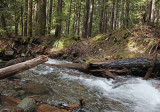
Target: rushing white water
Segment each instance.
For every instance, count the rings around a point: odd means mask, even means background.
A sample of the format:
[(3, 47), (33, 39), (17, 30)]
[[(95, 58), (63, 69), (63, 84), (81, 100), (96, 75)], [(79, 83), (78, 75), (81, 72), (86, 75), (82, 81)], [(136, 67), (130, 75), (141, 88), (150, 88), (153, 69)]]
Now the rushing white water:
[(51, 64), (59, 65), (60, 64), (71, 64), (73, 62), (63, 61), (58, 60), (54, 59), (50, 59), (50, 57), (46, 63)]
[(127, 106), (130, 107), (131, 110), (135, 112), (159, 112), (160, 110), (160, 106), (159, 108), (160, 102), (160, 92), (156, 89), (155, 88), (150, 81), (146, 81), (141, 79), (142, 78), (133, 78), (129, 79), (121, 85), (114, 88), (115, 84), (113, 84), (113, 80), (109, 80), (102, 78), (90, 78), (82, 77), (70, 76), (66, 74), (64, 75), (63, 73), (62, 78), (70, 80), (79, 82), (84, 85), (90, 89), (95, 90), (93, 91), (98, 91), (100, 95), (111, 98), (112, 99), (118, 101)]
[[(87, 77), (83, 75), (81, 76), (72, 76), (65, 72), (68, 72), (81, 73), (75, 70), (65, 69), (59, 69), (55, 67), (51, 67), (45, 66), (43, 64), (43, 70), (39, 71), (38, 72), (37, 67), (31, 70), (39, 74), (46, 74), (59, 71), (58, 73), (59, 77), (59, 79), (69, 81), (76, 82), (82, 85), (90, 91), (96, 92), (99, 97), (109, 98), (115, 101), (117, 101), (119, 102), (128, 108), (128, 112), (160, 112), (160, 91), (154, 87), (154, 84), (156, 84), (160, 83), (160, 81), (156, 80), (152, 80), (146, 81), (141, 78), (129, 78), (126, 80), (119, 82), (115, 83), (114, 80), (102, 78), (92, 77)], [(54, 59), (49, 59), (49, 61), (45, 63), (56, 64), (60, 64), (69, 63), (71, 62), (52, 60)]]

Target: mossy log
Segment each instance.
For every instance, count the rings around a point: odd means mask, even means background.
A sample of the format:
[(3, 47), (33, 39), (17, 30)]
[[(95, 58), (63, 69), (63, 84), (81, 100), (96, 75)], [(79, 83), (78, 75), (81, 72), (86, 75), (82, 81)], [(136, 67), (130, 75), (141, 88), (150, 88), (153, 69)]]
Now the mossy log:
[(34, 67), (47, 61), (48, 59), (48, 57), (43, 55), (38, 57), (37, 57), (27, 61), (20, 63), (9, 66), (4, 68), (0, 69), (0, 79), (3, 79), (11, 76), (24, 71)]
[(88, 70), (92, 73), (96, 75), (100, 75), (101, 74), (97, 74), (101, 72), (101, 73), (106, 70), (110, 72), (115, 73), (118, 75), (124, 75), (129, 74), (131, 75), (144, 77), (150, 67), (154, 66), (154, 68), (152, 72), (152, 76), (155, 75), (159, 77), (160, 77), (160, 74), (158, 74), (160, 71), (160, 57), (157, 57), (156, 61), (154, 65), (151, 64), (152, 60), (153, 60), (152, 57), (141, 57), (137, 58), (131, 58), (120, 60), (109, 61), (103, 62), (98, 62), (90, 63), (88, 66)]

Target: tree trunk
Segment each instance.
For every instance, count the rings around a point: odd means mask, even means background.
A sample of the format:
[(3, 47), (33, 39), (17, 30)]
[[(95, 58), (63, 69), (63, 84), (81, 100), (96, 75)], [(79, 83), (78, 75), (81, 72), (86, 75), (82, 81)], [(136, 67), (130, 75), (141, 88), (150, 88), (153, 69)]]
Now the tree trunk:
[(74, 14), (73, 12), (74, 17), (73, 17), (72, 30), (72, 34), (75, 34), (75, 30), (76, 20), (76, 12), (77, 14), (76, 9), (76, 4), (78, 4), (74, 2), (74, 8), (73, 6)]
[[(104, 13), (105, 11), (104, 16), (103, 29), (103, 33), (107, 33), (108, 29), (108, 5), (105, 5), (105, 9)], [(108, 2), (108, 0), (104, 0), (106, 1), (104, 3)]]
[(111, 28), (113, 31), (114, 27), (114, 23), (115, 11), (115, 4), (116, 0), (113, 0), (112, 13), (111, 24)]
[[(113, 72), (118, 74), (119, 75), (131, 74), (132, 75), (144, 77), (150, 67), (152, 67), (153, 65), (150, 64), (152, 60), (152, 57), (148, 57), (144, 58), (132, 58), (121, 60), (110, 61), (104, 62), (90, 63), (88, 66), (88, 70), (94, 74), (95, 73), (96, 73), (95, 75), (99, 73), (100, 72), (107, 70), (110, 72)], [(158, 57), (154, 66), (153, 73), (158, 74), (156, 73), (160, 72), (160, 57)], [(160, 76), (159, 74), (158, 77)]]
[[(15, 11), (15, 35), (18, 35), (18, 28), (19, 18), (18, 9), (16, 9), (17, 7), (17, 5), (15, 5), (14, 11), (15, 9), (14, 13)], [(16, 4), (16, 0), (13, 2)]]
[(36, 32), (38, 36), (45, 36), (46, 32), (46, 0), (38, 0), (38, 6), (37, 21), (37, 32)]
[[(6, 27), (7, 27), (7, 24), (6, 24), (6, 19), (3, 13), (1, 13), (1, 17), (0, 17), (1, 23), (0, 24), (1, 24), (1, 26), (2, 26), (3, 30), (5, 30), (7, 34), (8, 32)], [(3, 4), (3, 5), (0, 5), (0, 8), (4, 8), (5, 6), (2, 0), (0, 0), (0, 4)], [(4, 5), (4, 6), (3, 5)]]
[[(21, 6), (21, 33), (22, 37), (24, 33), (23, 30), (24, 25), (23, 22), (23, 13), (24, 9), (23, 11), (23, 6)], [(23, 0), (22, 1), (23, 3)]]
[(129, 28), (129, 23), (130, 17), (129, 19), (130, 7), (130, 2), (127, 1), (126, 6), (127, 4), (126, 9), (126, 20), (125, 18), (126, 24), (126, 28)]
[(11, 76), (24, 71), (34, 67), (38, 65), (47, 61), (48, 59), (48, 57), (43, 55), (38, 57), (24, 62), (13, 65), (0, 69), (0, 79), (3, 79)]
[(24, 27), (24, 36), (27, 36), (27, 24), (28, 12), (28, 0), (25, 0), (25, 12), (24, 16), (25, 14)]
[(104, 25), (103, 21), (104, 17), (103, 19), (104, 12), (105, 8), (104, 10), (104, 4), (105, 6), (104, 1), (105, 0), (101, 0), (102, 2), (101, 3), (100, 16), (99, 28), (99, 32), (102, 33), (103, 33), (103, 23)]
[(155, 15), (154, 17), (155, 13), (155, 0), (152, 0), (151, 5), (151, 10), (150, 21), (153, 22), (154, 22), (154, 19)]
[(79, 8), (78, 17), (78, 30), (77, 34), (80, 35), (80, 29), (81, 17), (81, 4), (82, 0), (80, 0)]
[(87, 37), (88, 28), (88, 24), (89, 12), (89, 0), (86, 0), (86, 4), (84, 10), (84, 15), (83, 26), (82, 33), (82, 37)]
[(70, 21), (71, 17), (72, 5), (72, 0), (70, 0), (70, 4), (69, 8), (68, 12), (69, 10), (68, 17), (69, 17), (66, 24), (66, 32), (68, 36), (70, 32)]
[(6, 31), (7, 31), (6, 24), (6, 20), (4, 14), (2, 14), (1, 17), (1, 22), (2, 28)]
[(89, 13), (88, 24), (87, 37), (91, 37), (92, 30), (92, 26), (93, 16), (94, 4), (94, 0), (91, 0)]
[(27, 26), (27, 32), (28, 30), (27, 34), (30, 39), (32, 36), (32, 9), (33, 1), (32, 0), (28, 0), (28, 13)]
[(51, 30), (52, 18), (52, 12), (53, 0), (50, 0), (49, 13), (49, 21), (48, 30), (48, 34), (50, 34)]
[(150, 0), (145, 1), (147, 2), (147, 7), (146, 5), (145, 12), (143, 18), (143, 22), (149, 22), (150, 21), (151, 9), (151, 4)]
[(58, 18), (56, 21), (57, 25), (56, 24), (55, 37), (56, 37), (60, 38), (61, 34), (62, 24), (62, 20), (61, 16), (62, 12), (62, 6), (63, 0), (58, 0), (57, 12)]
[(118, 25), (117, 24), (118, 20), (118, 16), (119, 12), (118, 13), (119, 6), (118, 8), (119, 4), (118, 0), (116, 0), (116, 7), (115, 16), (114, 27), (116, 30)]
[(122, 19), (123, 22), (122, 23), (123, 29), (126, 29), (126, 6), (127, 8), (126, 0), (123, 0), (123, 10), (122, 14), (123, 20)]

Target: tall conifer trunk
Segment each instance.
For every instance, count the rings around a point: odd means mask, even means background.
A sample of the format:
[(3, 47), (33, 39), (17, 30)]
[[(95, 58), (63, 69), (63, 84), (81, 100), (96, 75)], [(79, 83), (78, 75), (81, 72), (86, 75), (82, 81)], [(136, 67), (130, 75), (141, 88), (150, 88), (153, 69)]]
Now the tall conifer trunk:
[(38, 6), (37, 21), (37, 32), (36, 32), (38, 36), (45, 36), (46, 32), (46, 0), (38, 0)]
[(62, 6), (63, 0), (58, 0), (57, 12), (58, 18), (56, 21), (57, 25), (56, 24), (55, 37), (56, 37), (60, 38), (61, 34), (62, 24), (62, 20), (61, 16), (62, 12)]
[(27, 33), (28, 37), (32, 37), (32, 9), (33, 1), (32, 0), (28, 0), (28, 13), (27, 26)]

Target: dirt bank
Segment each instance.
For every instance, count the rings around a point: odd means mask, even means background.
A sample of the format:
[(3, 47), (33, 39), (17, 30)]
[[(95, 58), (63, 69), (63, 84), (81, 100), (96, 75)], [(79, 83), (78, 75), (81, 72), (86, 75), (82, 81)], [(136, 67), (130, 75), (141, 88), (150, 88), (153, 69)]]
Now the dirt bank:
[(66, 47), (62, 49), (59, 45), (56, 49), (61, 48), (57, 53), (54, 52), (51, 56), (51, 57), (69, 60), (76, 62), (84, 62), (88, 63), (91, 61), (102, 61), (110, 59), (122, 59), (126, 58), (139, 57), (151, 55), (155, 52), (156, 48), (157, 49), (159, 53), (160, 46), (159, 45), (159, 41), (160, 37), (159, 36), (160, 32), (160, 28), (156, 26), (146, 25), (141, 25), (132, 29), (122, 30), (123, 29), (116, 30), (111, 33), (107, 34), (100, 34), (92, 38), (85, 39), (81, 38), (77, 41), (72, 42)]

